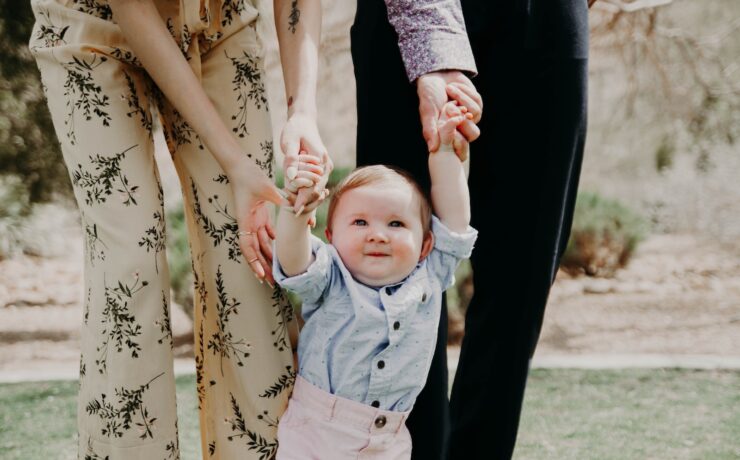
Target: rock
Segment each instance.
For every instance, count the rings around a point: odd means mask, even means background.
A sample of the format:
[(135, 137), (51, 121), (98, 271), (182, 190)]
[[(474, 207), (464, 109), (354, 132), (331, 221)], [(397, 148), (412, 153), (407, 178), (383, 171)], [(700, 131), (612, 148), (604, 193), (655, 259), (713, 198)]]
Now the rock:
[(584, 280), (583, 287), (583, 292), (590, 294), (606, 294), (614, 291), (614, 284), (610, 280), (604, 279), (588, 279)]

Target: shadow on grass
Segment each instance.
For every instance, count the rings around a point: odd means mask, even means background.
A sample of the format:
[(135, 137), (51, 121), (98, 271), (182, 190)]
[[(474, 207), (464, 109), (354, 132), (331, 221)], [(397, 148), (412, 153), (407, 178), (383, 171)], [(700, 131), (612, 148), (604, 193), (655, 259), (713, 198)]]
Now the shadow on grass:
[[(515, 459), (734, 459), (740, 458), (740, 391), (740, 371), (643, 370), (616, 371), (590, 370), (539, 369), (532, 371), (525, 402)], [(43, 382), (0, 385), (0, 458), (9, 460), (76, 459), (76, 382)], [(176, 379), (181, 453), (182, 460), (200, 459), (197, 405), (194, 376), (183, 376)]]

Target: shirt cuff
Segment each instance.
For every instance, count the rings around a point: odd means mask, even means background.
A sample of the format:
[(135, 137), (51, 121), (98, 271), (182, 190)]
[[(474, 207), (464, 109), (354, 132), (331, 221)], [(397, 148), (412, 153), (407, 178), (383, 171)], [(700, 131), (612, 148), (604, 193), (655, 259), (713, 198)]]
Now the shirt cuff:
[(432, 230), (435, 239), (434, 248), (437, 250), (451, 255), (458, 259), (466, 259), (470, 257), (478, 234), (477, 230), (470, 226), (462, 233), (454, 232), (444, 225), (434, 214), (432, 217)]
[(400, 38), (399, 45), (409, 81), (413, 82), (420, 76), (431, 72), (445, 70), (459, 70), (473, 76), (478, 73), (468, 38), (465, 34), (460, 34), (439, 31), (431, 34), (427, 31), (419, 32), (411, 32)]
[[(276, 282), (284, 288), (296, 293), (304, 301), (313, 302), (319, 298), (323, 292), (327, 284), (332, 263), (331, 255), (326, 244), (318, 238), (312, 235), (311, 238), (311, 246), (314, 259), (312, 263), (308, 266), (305, 272), (291, 277), (286, 276), (281, 267), (277, 257), (273, 257), (273, 276)], [(272, 250), (276, 255), (276, 250)]]

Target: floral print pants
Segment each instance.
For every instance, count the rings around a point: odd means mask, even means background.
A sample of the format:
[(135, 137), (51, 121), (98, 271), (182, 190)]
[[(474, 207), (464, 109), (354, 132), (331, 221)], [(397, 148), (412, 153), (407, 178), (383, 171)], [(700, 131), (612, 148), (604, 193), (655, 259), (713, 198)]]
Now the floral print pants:
[[(179, 455), (169, 302), (170, 290), (165, 252), (165, 225), (162, 189), (154, 160), (153, 117), (158, 115), (182, 185), (195, 282), (195, 355), (203, 457), (211, 459), (270, 459), (277, 449), (276, 428), (295, 378), (288, 330), (295, 327), (290, 304), (281, 291), (257, 282), (240, 253), (229, 180), (195, 133), (157, 89), (126, 44), (107, 4), (92, 0), (32, 0), (37, 21), (29, 45), (39, 67), (52, 118), (79, 205), (85, 240), (85, 279), (78, 408), (79, 459), (178, 459)], [(273, 146), (263, 75), (262, 50), (255, 27), (256, 8), (242, 0), (213, 2), (195, 7), (199, 14), (191, 23), (181, 15), (184, 2), (159, 2), (156, 6), (212, 101), (241, 143), (245, 154), (272, 176)]]

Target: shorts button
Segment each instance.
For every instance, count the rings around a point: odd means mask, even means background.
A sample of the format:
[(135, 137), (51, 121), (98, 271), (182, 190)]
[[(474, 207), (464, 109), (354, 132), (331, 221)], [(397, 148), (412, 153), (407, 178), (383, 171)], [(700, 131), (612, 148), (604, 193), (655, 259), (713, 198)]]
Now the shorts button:
[(423, 293), (421, 298), (421, 302), (426, 302), (427, 298), (427, 296), (426, 292), (424, 293)]
[(381, 361), (378, 361), (377, 366), (379, 369), (383, 369), (385, 365), (384, 361), (383, 360), (379, 360)]
[(395, 321), (393, 324), (393, 328), (394, 330), (398, 330), (400, 327), (400, 323), (399, 321)]
[(387, 421), (385, 416), (381, 415), (375, 419), (375, 426), (378, 428), (383, 428), (386, 424)]
[(380, 404), (378, 400), (374, 400), (373, 402), (372, 400), (371, 406), (377, 408), (381, 405)]

